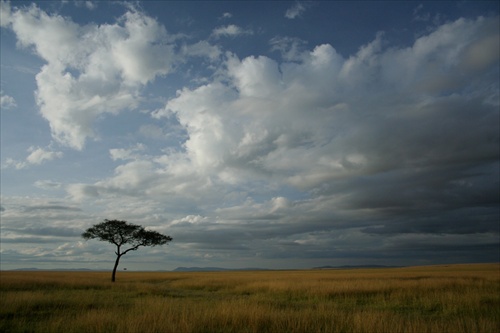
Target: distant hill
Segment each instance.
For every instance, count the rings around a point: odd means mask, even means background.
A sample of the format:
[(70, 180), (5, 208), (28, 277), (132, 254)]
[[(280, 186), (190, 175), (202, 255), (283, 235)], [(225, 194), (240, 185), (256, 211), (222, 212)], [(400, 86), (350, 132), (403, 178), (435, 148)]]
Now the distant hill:
[(184, 272), (203, 271), (223, 271), (227, 270), (227, 269), (216, 267), (178, 267), (171, 271), (180, 272)]
[(343, 265), (341, 266), (327, 266), (313, 267), (313, 269), (354, 269), (373, 268), (399, 268), (404, 266), (397, 266), (377, 265)]
[(217, 271), (239, 271), (258, 270), (267, 270), (269, 269), (257, 268), (240, 268), (232, 269), (216, 267), (178, 267), (175, 269), (171, 271), (178, 272), (196, 272)]
[(12, 269), (12, 271), (92, 271), (91, 269), (83, 268), (65, 269), (61, 268), (47, 269), (29, 268), (20, 268), (16, 269)]

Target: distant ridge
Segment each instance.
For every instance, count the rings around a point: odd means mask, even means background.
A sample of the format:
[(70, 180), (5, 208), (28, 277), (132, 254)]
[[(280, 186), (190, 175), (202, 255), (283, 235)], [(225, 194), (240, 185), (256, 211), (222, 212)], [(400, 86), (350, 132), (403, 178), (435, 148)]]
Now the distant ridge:
[(91, 269), (83, 268), (65, 269), (61, 268), (49, 269), (29, 268), (20, 268), (16, 269), (12, 269), (11, 271), (92, 271)]
[[(208, 267), (186, 267), (180, 266), (170, 271), (173, 272), (211, 272), (234, 271), (265, 271), (272, 270), (274, 269), (260, 268), (256, 267), (236, 268)], [(312, 269), (320, 270), (323, 269), (353, 269), (386, 268), (400, 268), (405, 266), (372, 265), (349, 265), (335, 266), (328, 265), (324, 266), (314, 267)], [(76, 268), (68, 269), (62, 268), (46, 269), (42, 269), (34, 267), (29, 267), (25, 268), (20, 268), (9, 270), (12, 271), (108, 271), (104, 269), (97, 270), (85, 268)], [(157, 272), (167, 272), (170, 270), (157, 270)]]
[(373, 268), (400, 268), (405, 266), (398, 266), (378, 265), (343, 265), (341, 266), (325, 266), (313, 267), (313, 269), (354, 269)]
[(232, 269), (216, 267), (178, 267), (171, 271), (178, 272), (196, 272), (217, 271), (240, 271), (259, 270), (267, 270), (269, 269), (257, 268), (240, 268)]

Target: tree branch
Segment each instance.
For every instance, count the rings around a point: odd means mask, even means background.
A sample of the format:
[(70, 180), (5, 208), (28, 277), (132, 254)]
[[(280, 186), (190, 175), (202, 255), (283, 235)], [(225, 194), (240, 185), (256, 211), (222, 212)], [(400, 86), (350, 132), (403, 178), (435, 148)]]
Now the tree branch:
[(123, 255), (130, 251), (134, 251), (138, 249), (139, 247), (143, 245), (144, 244), (140, 244), (138, 245), (137, 245), (124, 251), (122, 254)]

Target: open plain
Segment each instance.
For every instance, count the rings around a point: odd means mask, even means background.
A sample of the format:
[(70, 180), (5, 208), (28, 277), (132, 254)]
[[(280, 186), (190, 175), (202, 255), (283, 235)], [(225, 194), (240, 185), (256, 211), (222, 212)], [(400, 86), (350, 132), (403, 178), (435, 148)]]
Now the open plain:
[(475, 264), (375, 269), (263, 271), (189, 272), (118, 272), (116, 283), (110, 283), (110, 272), (1, 271), (0, 332), (7, 332), (260, 332), (500, 332), (500, 264)]

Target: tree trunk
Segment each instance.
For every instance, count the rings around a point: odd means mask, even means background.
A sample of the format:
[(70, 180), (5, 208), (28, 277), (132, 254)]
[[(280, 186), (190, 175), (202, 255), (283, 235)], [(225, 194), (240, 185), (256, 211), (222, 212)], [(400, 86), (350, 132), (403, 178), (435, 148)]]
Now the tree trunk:
[(114, 282), (115, 282), (115, 276), (116, 272), (119, 262), (119, 261), (121, 257), (121, 255), (117, 255), (117, 256), (113, 270), (112, 274), (112, 278), (111, 281)]

